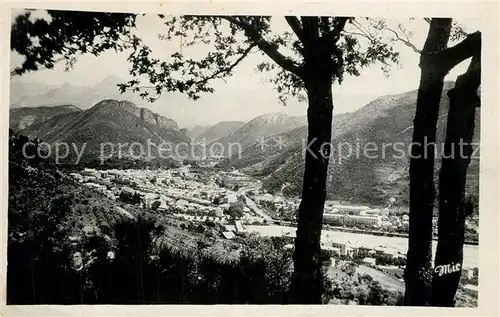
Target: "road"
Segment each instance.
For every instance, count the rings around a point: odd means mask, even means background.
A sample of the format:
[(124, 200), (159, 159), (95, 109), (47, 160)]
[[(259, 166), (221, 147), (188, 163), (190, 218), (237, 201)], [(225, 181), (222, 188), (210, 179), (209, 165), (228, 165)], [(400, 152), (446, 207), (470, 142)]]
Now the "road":
[(261, 217), (267, 220), (268, 221), (273, 221), (273, 218), (271, 217), (258, 207), (254, 201), (244, 194), (245, 200), (246, 205), (254, 212)]
[(129, 218), (130, 219), (134, 220), (136, 219), (131, 213), (119, 206), (114, 206), (116, 211), (125, 216)]
[(269, 222), (274, 221), (273, 218), (266, 213), (260, 208), (257, 205), (252, 199), (248, 197), (248, 192), (254, 190), (254, 191), (258, 189), (258, 185), (251, 185), (249, 186), (244, 188), (240, 188), (238, 191), (239, 194), (243, 194), (245, 198), (245, 202), (248, 207), (255, 213), (259, 216), (263, 218), (267, 221)]

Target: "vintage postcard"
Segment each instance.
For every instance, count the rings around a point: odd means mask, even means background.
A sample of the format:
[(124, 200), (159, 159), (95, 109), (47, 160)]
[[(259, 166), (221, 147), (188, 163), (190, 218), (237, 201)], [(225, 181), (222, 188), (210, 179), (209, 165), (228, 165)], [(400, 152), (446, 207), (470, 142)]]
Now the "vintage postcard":
[(426, 3), (231, 3), (209, 1), (204, 3), (60, 2), (4, 3), (2, 9), (2, 191), (2, 315), (294, 315), (405, 315), (494, 316), (498, 314), (498, 146), (499, 142), (498, 61), (498, 2)]

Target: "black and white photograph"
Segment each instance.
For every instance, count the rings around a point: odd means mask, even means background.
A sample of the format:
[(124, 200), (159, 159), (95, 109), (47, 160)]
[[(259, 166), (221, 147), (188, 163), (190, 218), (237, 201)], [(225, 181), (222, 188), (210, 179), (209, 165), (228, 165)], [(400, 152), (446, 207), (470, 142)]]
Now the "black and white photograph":
[(483, 20), (478, 17), (410, 16), (416, 12), (400, 12), (401, 17), (326, 15), (197, 15), (28, 8), (10, 10), (10, 55), (8, 133), (8, 193), (6, 270), (4, 276), (6, 305), (322, 305), (478, 307), (479, 295), (479, 219), (486, 206), (480, 205), (481, 107), (499, 107), (481, 102)]

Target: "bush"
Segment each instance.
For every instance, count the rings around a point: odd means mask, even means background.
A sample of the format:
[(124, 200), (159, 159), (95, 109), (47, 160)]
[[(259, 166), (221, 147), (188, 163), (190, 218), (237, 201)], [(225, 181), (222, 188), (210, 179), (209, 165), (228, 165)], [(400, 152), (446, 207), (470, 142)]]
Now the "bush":
[(226, 213), (233, 218), (241, 218), (244, 214), (243, 210), (244, 208), (244, 204), (240, 201), (231, 204), (228, 209)]
[(155, 211), (158, 210), (159, 206), (160, 208), (161, 202), (159, 201), (154, 201), (151, 205), (151, 209)]

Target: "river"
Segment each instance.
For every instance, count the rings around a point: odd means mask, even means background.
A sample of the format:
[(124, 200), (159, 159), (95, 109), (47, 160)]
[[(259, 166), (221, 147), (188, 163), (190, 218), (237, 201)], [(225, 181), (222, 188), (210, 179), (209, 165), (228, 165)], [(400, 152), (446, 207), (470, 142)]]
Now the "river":
[[(362, 246), (373, 248), (378, 246), (382, 246), (396, 250), (404, 254), (407, 252), (408, 242), (407, 238), (380, 236), (356, 233), (327, 230), (322, 230), (321, 242), (334, 242), (345, 243), (349, 241)], [(294, 237), (295, 235), (296, 228), (276, 225), (261, 226), (253, 225), (245, 226), (247, 232), (254, 232), (264, 236), (282, 236), (286, 235)], [(479, 267), (479, 247), (476, 245), (464, 245), (464, 257), (463, 266), (471, 268), (474, 267)], [(437, 241), (433, 241), (432, 250), (433, 248), (433, 256), (436, 250)]]

